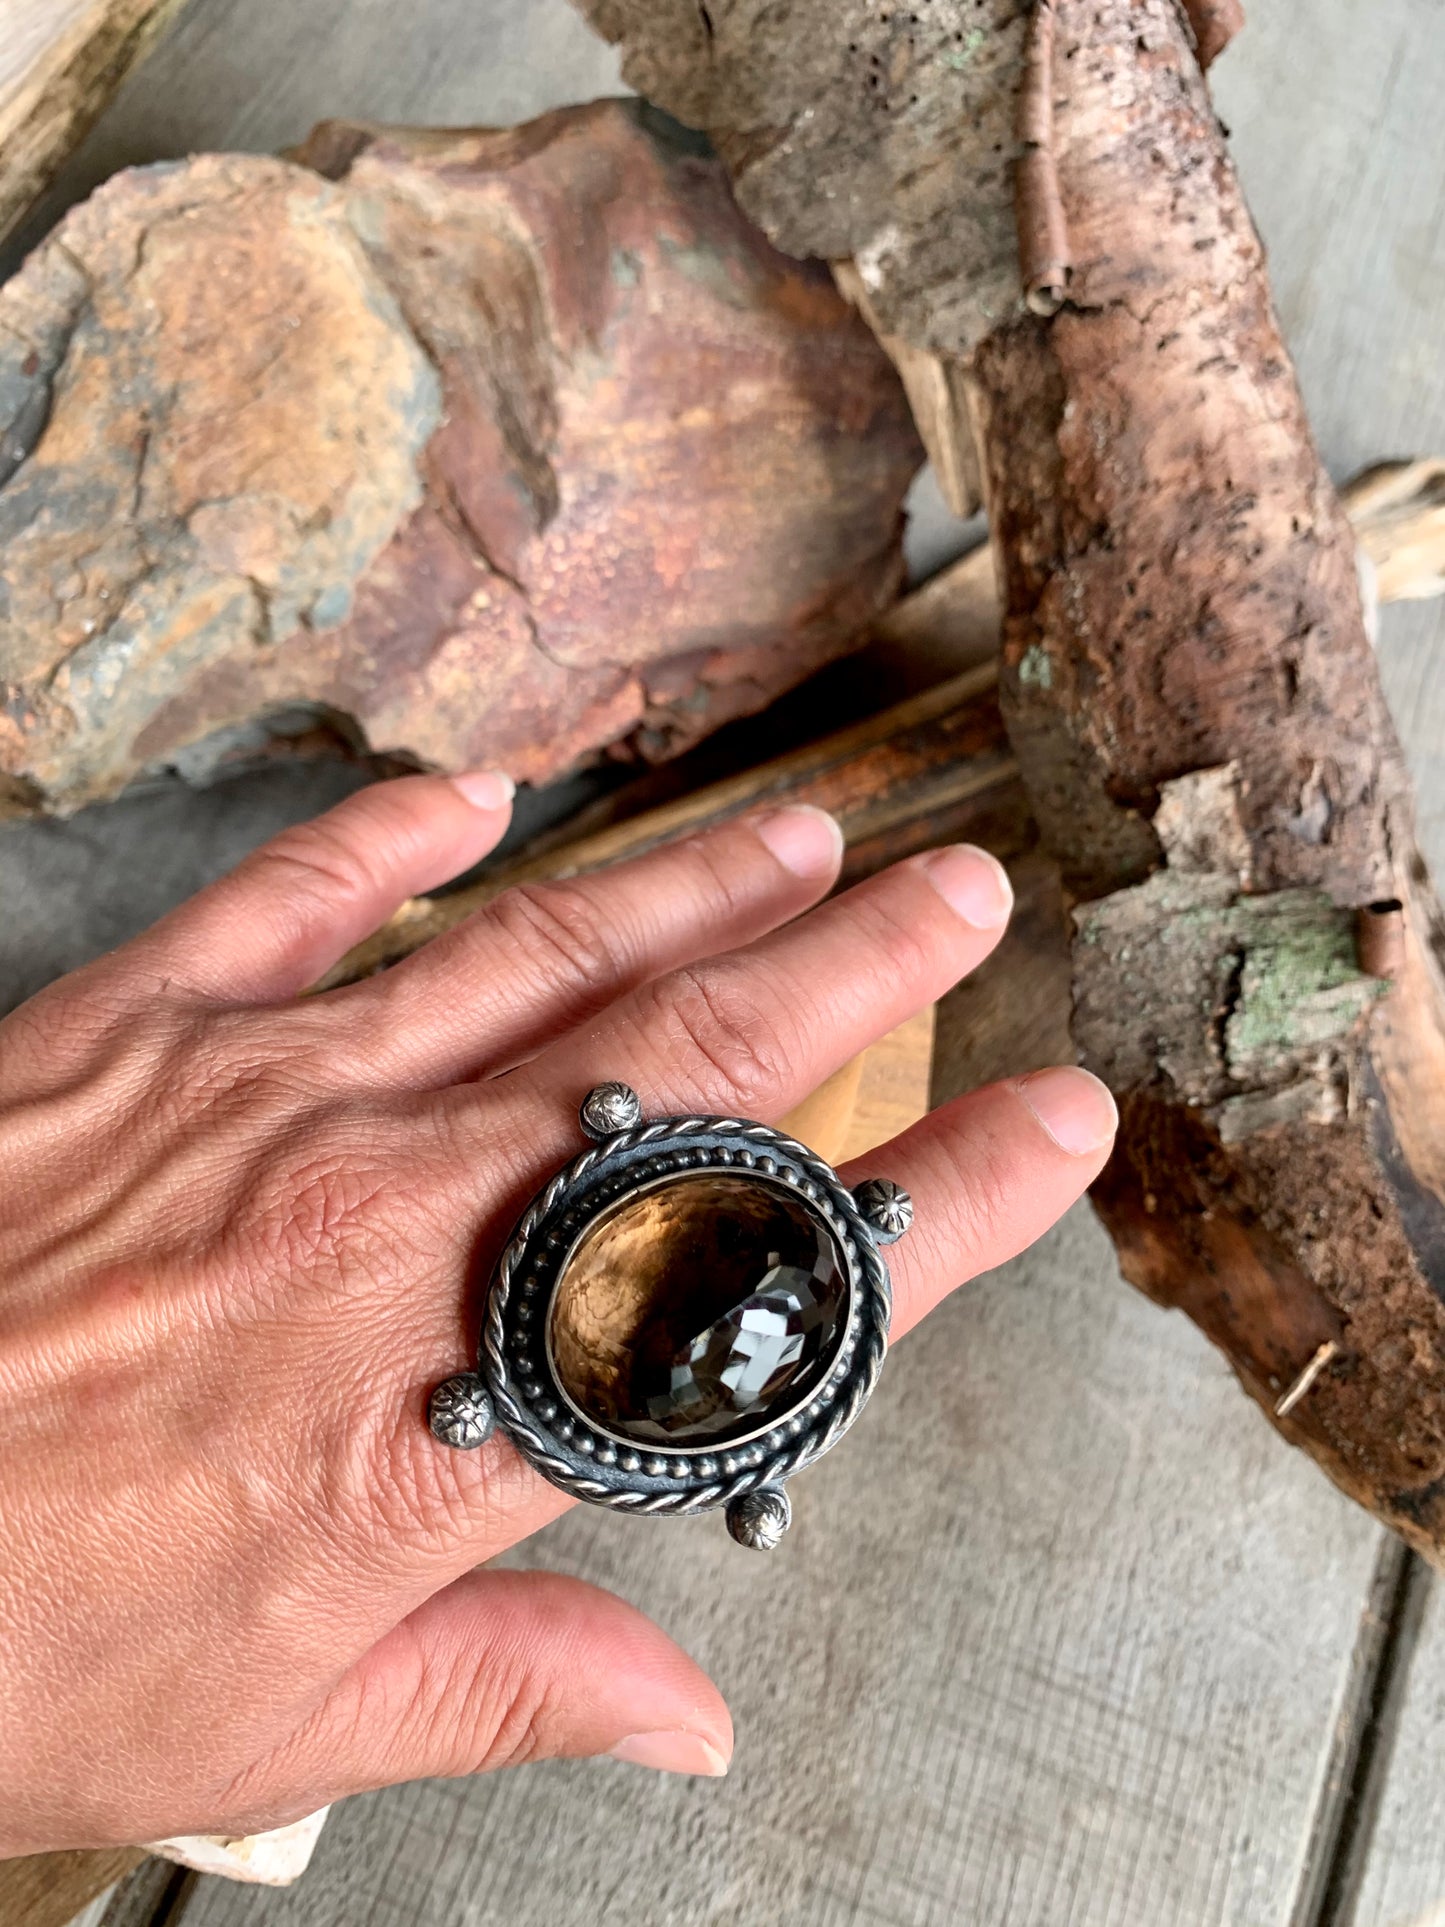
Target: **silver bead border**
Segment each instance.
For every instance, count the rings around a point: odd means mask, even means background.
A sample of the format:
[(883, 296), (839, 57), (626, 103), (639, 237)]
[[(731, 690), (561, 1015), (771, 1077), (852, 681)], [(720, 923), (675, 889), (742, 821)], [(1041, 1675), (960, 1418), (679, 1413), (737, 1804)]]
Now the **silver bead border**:
[[(716, 1509), (762, 1486), (783, 1483), (831, 1449), (855, 1422), (874, 1389), (886, 1355), (892, 1307), (891, 1280), (871, 1229), (831, 1166), (802, 1144), (772, 1127), (741, 1119), (697, 1117), (662, 1119), (602, 1141), (580, 1154), (533, 1199), (501, 1256), (487, 1298), (479, 1361), (500, 1422), (524, 1457), (553, 1485), (582, 1501), (639, 1516), (690, 1516)], [(580, 1180), (594, 1174), (598, 1165), (643, 1146), (680, 1140), (694, 1168), (753, 1169), (784, 1184), (794, 1183), (805, 1200), (825, 1217), (839, 1238), (855, 1282), (857, 1341), (844, 1378), (827, 1400), (834, 1373), (813, 1391), (800, 1411), (785, 1416), (763, 1437), (730, 1454), (727, 1447), (669, 1454), (682, 1475), (629, 1474), (637, 1483), (625, 1485), (592, 1477), (584, 1454), (564, 1446), (524, 1400), (506, 1355), (507, 1315), (518, 1276), (527, 1263), (534, 1234)], [(725, 1160), (695, 1140), (719, 1137), (742, 1141), (737, 1156)], [(749, 1461), (724, 1477), (704, 1469), (732, 1456)]]

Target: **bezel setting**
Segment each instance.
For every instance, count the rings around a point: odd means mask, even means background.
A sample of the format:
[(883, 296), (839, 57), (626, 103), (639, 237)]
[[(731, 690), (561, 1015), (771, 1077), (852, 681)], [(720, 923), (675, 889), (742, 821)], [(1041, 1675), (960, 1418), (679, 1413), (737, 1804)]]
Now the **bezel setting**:
[[(728, 1506), (766, 1487), (775, 1488), (830, 1449), (855, 1421), (873, 1389), (886, 1353), (893, 1294), (875, 1227), (830, 1166), (802, 1144), (771, 1127), (735, 1117), (667, 1117), (610, 1135), (575, 1157), (531, 1202), (499, 1260), (487, 1297), (479, 1365), (499, 1423), (526, 1459), (550, 1482), (583, 1501), (642, 1516), (684, 1516)], [(805, 1384), (781, 1395), (753, 1432), (727, 1441), (671, 1445), (630, 1440), (583, 1412), (562, 1383), (550, 1352), (552, 1300), (571, 1253), (602, 1216), (667, 1180), (714, 1173), (756, 1178), (790, 1196), (827, 1231), (846, 1279), (846, 1311), (827, 1351)], [(741, 1537), (742, 1543), (770, 1546), (782, 1532)]]

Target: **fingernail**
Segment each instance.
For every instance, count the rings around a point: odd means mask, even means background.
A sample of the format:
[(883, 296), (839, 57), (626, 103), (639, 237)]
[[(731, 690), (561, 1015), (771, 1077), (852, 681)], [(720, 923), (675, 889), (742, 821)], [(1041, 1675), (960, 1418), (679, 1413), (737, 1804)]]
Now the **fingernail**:
[(971, 845), (961, 844), (932, 852), (921, 860), (922, 867), (938, 892), (964, 921), (980, 930), (996, 930), (1007, 922), (1015, 900), (1005, 868), (990, 853)]
[(500, 811), (509, 808), (515, 794), (515, 784), (508, 774), (499, 770), (483, 770), (462, 773), (450, 777), (454, 787), (477, 809), (487, 811)]
[(823, 810), (808, 805), (796, 805), (781, 809), (754, 820), (753, 826), (763, 843), (784, 867), (799, 877), (813, 879), (831, 875), (837, 868), (842, 856), (844, 841), (841, 828), (835, 818)]
[(1078, 1156), (1093, 1154), (1111, 1141), (1117, 1127), (1118, 1115), (1114, 1099), (1104, 1083), (1079, 1067), (1058, 1067), (1039, 1071), (1016, 1081), (1016, 1090), (1057, 1145), (1068, 1154)]
[(610, 1756), (617, 1760), (667, 1773), (721, 1778), (728, 1771), (728, 1762), (719, 1750), (703, 1737), (685, 1730), (665, 1730), (632, 1735), (620, 1740), (610, 1751)]

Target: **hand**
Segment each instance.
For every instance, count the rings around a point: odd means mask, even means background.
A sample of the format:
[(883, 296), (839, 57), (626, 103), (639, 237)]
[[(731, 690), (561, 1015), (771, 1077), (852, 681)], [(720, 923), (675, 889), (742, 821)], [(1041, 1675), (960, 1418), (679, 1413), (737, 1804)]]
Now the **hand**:
[[(555, 1517), (567, 1503), (498, 1436), (478, 1453), (445, 1450), (424, 1422), (431, 1385), (471, 1362), (485, 1272), (531, 1192), (578, 1149), (576, 1103), (593, 1083), (625, 1076), (652, 1113), (705, 1111), (776, 1119), (862, 1048), (945, 991), (993, 948), (1009, 912), (1008, 883), (993, 859), (961, 847), (908, 861), (800, 918), (836, 881), (841, 839), (827, 816), (797, 808), (740, 821), (588, 879), (513, 892), (384, 976), (309, 1000), (298, 995), (399, 904), (478, 861), (506, 827), (508, 785), (486, 774), (382, 784), (276, 840), (135, 942), (57, 984), (0, 1025), (0, 1853), (275, 1826), (347, 1793), (417, 1776), (460, 1775), (550, 1755), (610, 1754), (666, 1770), (721, 1773), (732, 1748), (729, 1715), (716, 1689), (662, 1632), (613, 1596), (557, 1576), (473, 1570)], [(1103, 1086), (1072, 1068), (997, 1085), (954, 1102), (844, 1174), (894, 1176), (916, 1198), (916, 1228), (890, 1255), (901, 1334), (956, 1283), (1027, 1246), (1080, 1194), (1107, 1157), (1115, 1115)]]

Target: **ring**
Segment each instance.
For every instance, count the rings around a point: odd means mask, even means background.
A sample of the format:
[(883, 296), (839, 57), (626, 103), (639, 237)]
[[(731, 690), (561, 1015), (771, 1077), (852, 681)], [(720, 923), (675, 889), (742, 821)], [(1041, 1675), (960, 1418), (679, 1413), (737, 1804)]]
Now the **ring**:
[(480, 1447), (498, 1422), (541, 1476), (579, 1500), (645, 1516), (680, 1516), (723, 1508), (734, 1540), (762, 1551), (775, 1547), (791, 1521), (786, 1481), (837, 1443), (872, 1394), (887, 1348), (892, 1289), (880, 1248), (905, 1234), (914, 1214), (906, 1191), (874, 1178), (850, 1191), (825, 1161), (778, 1130), (747, 1120), (696, 1116), (643, 1122), (641, 1102), (627, 1085), (608, 1082), (591, 1091), (581, 1107), (582, 1129), (594, 1142), (534, 1196), (498, 1262), (486, 1300), (478, 1372), (449, 1377), (431, 1396), (428, 1419), (435, 1438), (460, 1450)]

